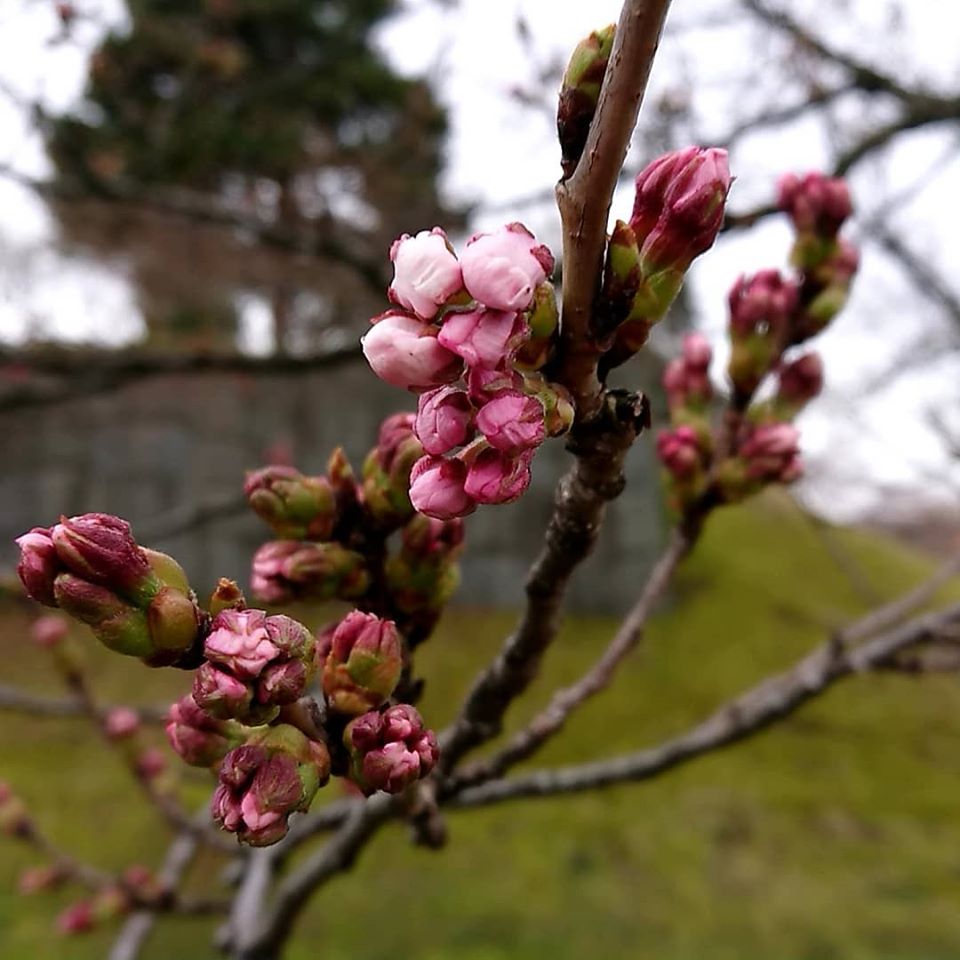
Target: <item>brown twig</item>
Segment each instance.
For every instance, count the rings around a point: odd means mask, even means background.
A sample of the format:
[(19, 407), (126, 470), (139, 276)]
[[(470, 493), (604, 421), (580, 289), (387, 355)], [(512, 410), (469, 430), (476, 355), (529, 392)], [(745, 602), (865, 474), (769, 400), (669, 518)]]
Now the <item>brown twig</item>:
[[(58, 698), (47, 697), (29, 693), (7, 685), (0, 685), (0, 711), (22, 713), (27, 715), (60, 718), (83, 716), (88, 714), (88, 707), (80, 697)], [(160, 724), (165, 722), (167, 707), (144, 706), (142, 707), (131, 707), (144, 724)], [(102, 704), (97, 706), (102, 718), (112, 709), (113, 705)]]

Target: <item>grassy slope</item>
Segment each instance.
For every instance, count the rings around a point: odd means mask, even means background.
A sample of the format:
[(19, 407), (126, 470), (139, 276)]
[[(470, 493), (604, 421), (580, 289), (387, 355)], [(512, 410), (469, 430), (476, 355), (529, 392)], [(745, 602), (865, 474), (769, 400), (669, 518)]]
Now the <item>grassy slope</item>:
[[(960, 940), (960, 756), (954, 746), (960, 695), (954, 679), (872, 676), (847, 682), (780, 728), (645, 785), (623, 787), (598, 795), (527, 803), (450, 816), (451, 844), (441, 855), (410, 848), (399, 827), (379, 837), (354, 871), (316, 899), (290, 953), (291, 960), (447, 960), (572, 960), (592, 955), (660, 960), (937, 960), (956, 957)], [(608, 695), (582, 712), (560, 743), (547, 749), (536, 763), (584, 759), (655, 741), (694, 722), (725, 697), (792, 659), (864, 606), (807, 521), (780, 502), (768, 501), (747, 511), (730, 511), (716, 518), (702, 547), (685, 569), (673, 605), (660, 616), (642, 653), (630, 662)], [(150, 863), (164, 843), (112, 763), (104, 767), (101, 749), (82, 727), (55, 721), (29, 724), (10, 717), (4, 725), (1, 772), (32, 800), (48, 832), (104, 865), (125, 863), (128, 850)], [(0, 956), (5, 960), (104, 957), (108, 935), (62, 941), (48, 930), (61, 895), (25, 900), (9, 893), (13, 877), (32, 858), (5, 842), (0, 863)], [(423, 710), (438, 725), (448, 717), (477, 666), (489, 657), (510, 625), (509, 616), (454, 614), (424, 653), (423, 672), (433, 680)], [(848, 531), (837, 536), (879, 594), (890, 596), (923, 578), (927, 563), (873, 536)], [(591, 618), (568, 622), (535, 695), (540, 701), (552, 685), (575, 677), (603, 645), (612, 623)], [(150, 702), (185, 681), (94, 654), (102, 691)], [(147, 954), (155, 960), (214, 956), (195, 926), (168, 923)], [(20, 655), (8, 671), (42, 689), (49, 681)]]

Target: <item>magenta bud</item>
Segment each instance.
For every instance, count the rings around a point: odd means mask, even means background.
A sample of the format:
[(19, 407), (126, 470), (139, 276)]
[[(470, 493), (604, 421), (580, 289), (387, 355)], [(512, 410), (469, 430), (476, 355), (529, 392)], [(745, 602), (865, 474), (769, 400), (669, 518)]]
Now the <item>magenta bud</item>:
[(233, 726), (216, 719), (200, 707), (191, 695), (187, 695), (172, 705), (169, 710), (165, 727), (166, 736), (172, 748), (187, 763), (194, 766), (209, 767), (223, 758), (234, 744), (232, 740)]
[(364, 511), (377, 527), (383, 530), (400, 526), (413, 514), (409, 494), (411, 468), (423, 454), (423, 448), (415, 433), (416, 415), (408, 413), (399, 413), (385, 419), (380, 428), (377, 446), (370, 451), (363, 464), (362, 503)]
[(360, 787), (368, 794), (381, 790), (391, 793), (399, 793), (417, 780), (427, 776), (434, 767), (439, 756), (437, 741), (433, 732), (425, 729), (419, 713), (411, 705), (401, 704), (388, 709), (381, 714), (365, 714), (350, 723), (344, 733), (344, 742), (352, 757), (352, 775)]
[(693, 259), (711, 247), (723, 222), (725, 200), (731, 184), (726, 150), (721, 149), (690, 147), (658, 158), (636, 177), (636, 196), (630, 226), (638, 238), (643, 274), (649, 276), (667, 270), (686, 271)]
[(465, 527), (462, 519), (441, 520), (417, 514), (401, 531), (403, 552), (411, 556), (425, 559), (439, 557), (450, 558), (456, 556), (462, 549)]
[(104, 587), (132, 601), (136, 605), (144, 605), (152, 599), (160, 585), (150, 566), (147, 556), (134, 540), (128, 522), (108, 514), (90, 513), (63, 519), (51, 529), (51, 537), (62, 565), (75, 575), (87, 581)]
[(137, 774), (145, 781), (151, 781), (162, 775), (167, 769), (167, 760), (163, 753), (156, 747), (149, 747), (136, 758), (135, 767)]
[(470, 367), (467, 372), (467, 384), (468, 394), (472, 403), (477, 407), (481, 407), (492, 398), (507, 390), (523, 390), (524, 380), (521, 374), (511, 368), (496, 369), (481, 367)]
[(253, 700), (253, 685), (240, 679), (228, 670), (207, 661), (199, 667), (195, 675), (192, 691), (192, 696), (197, 705), (212, 716), (221, 719), (247, 719)]
[(91, 626), (98, 640), (110, 649), (121, 654), (145, 658), (157, 652), (151, 637), (147, 614), (125, 602), (109, 590), (68, 573), (61, 573), (55, 581), (55, 594), (58, 605), (71, 616)]
[(294, 541), (275, 541), (263, 545), (254, 555), (252, 569), (251, 586), (256, 599), (268, 604), (284, 603), (300, 597), (309, 597), (317, 599), (354, 599), (363, 594), (369, 581), (363, 565), (363, 557), (354, 551), (346, 550), (337, 542), (314, 543)]
[(54, 594), (54, 580), (64, 569), (58, 555), (48, 528), (35, 527), (15, 540), (21, 552), (17, 573), (28, 595), (33, 599), (45, 605), (53, 607), (58, 606)]
[(89, 901), (81, 901), (72, 904), (60, 913), (56, 921), (57, 930), (64, 935), (74, 935), (87, 932), (93, 929), (95, 925), (95, 918), (93, 906)]
[(128, 707), (117, 707), (109, 710), (103, 721), (104, 732), (109, 739), (117, 741), (129, 738), (135, 734), (140, 728), (140, 719), (138, 714), (132, 709)]
[(460, 265), (443, 230), (437, 226), (430, 231), (423, 231), (413, 236), (405, 234), (393, 243), (390, 254), (395, 273), (387, 295), (391, 300), (425, 320), (433, 319), (440, 308), (462, 291), (463, 285)]
[(531, 232), (520, 223), (511, 223), (490, 234), (481, 233), (473, 236), (467, 243), (460, 258), (464, 285), (475, 301), (492, 310), (513, 312), (527, 310), (533, 302), (535, 290), (553, 270), (554, 260), (548, 248), (538, 243)]
[(783, 277), (779, 271), (771, 269), (758, 272), (751, 278), (740, 276), (728, 295), (731, 333), (733, 337), (762, 336), (771, 336), (782, 341), (787, 333), (798, 303), (799, 291), (795, 283)]
[(451, 314), (445, 320), (438, 336), (439, 342), (452, 352), (463, 358), (469, 367), (500, 368), (511, 361), (519, 348), (529, 337), (530, 331), (526, 320), (521, 313), (491, 309), (483, 306), (471, 311)]
[(325, 477), (308, 477), (289, 466), (269, 466), (247, 474), (244, 490), (252, 509), (283, 539), (301, 539), (324, 540), (331, 536), (336, 519), (336, 504), (334, 491), (330, 481)]
[(51, 649), (60, 644), (67, 636), (69, 632), (68, 624), (62, 617), (52, 614), (42, 616), (31, 623), (30, 630), (31, 638), (36, 645), (42, 648)]
[(329, 652), (323, 664), (323, 688), (330, 708), (344, 714), (357, 715), (380, 705), (392, 694), (400, 678), (403, 656), (401, 640), (394, 621), (381, 619), (372, 614), (353, 611), (343, 618), (332, 634)]
[(477, 415), (477, 427), (491, 446), (502, 453), (515, 455), (538, 446), (544, 441), (546, 434), (543, 404), (536, 398), (517, 391), (505, 391), (484, 404)]
[(395, 311), (389, 311), (374, 320), (374, 325), (361, 340), (364, 355), (374, 372), (383, 380), (393, 385), (412, 390), (424, 390), (454, 381), (460, 376), (463, 368), (462, 360), (438, 339), (436, 328), (428, 326), (415, 317)]
[(844, 222), (852, 213), (852, 204), (848, 186), (842, 178), (829, 177), (819, 172), (812, 172), (800, 177), (794, 174), (786, 174), (779, 180), (777, 206), (790, 217), (798, 233), (811, 233), (826, 239), (834, 238)]
[(697, 473), (701, 465), (700, 444), (695, 430), (688, 426), (681, 426), (673, 430), (661, 432), (658, 436), (656, 446), (657, 454), (667, 471), (675, 478), (679, 480), (687, 479)]
[(422, 514), (442, 520), (466, 516), (475, 510), (477, 501), (466, 492), (467, 466), (459, 459), (445, 459), (426, 455), (414, 465), (410, 475), (410, 500), (415, 510)]
[(760, 425), (739, 448), (739, 457), (745, 462), (747, 476), (751, 479), (766, 482), (790, 482), (799, 477), (802, 472), (799, 447), (799, 432), (792, 424), (782, 423)]
[(489, 448), (480, 452), (469, 467), (464, 485), (465, 493), (479, 504), (503, 504), (512, 502), (520, 497), (528, 487), (531, 479), (530, 465), (533, 454), (532, 449), (512, 456), (495, 449)]
[(419, 399), (415, 428), (416, 435), (427, 454), (442, 455), (466, 443), (473, 435), (473, 408), (468, 395), (465, 391), (453, 386), (445, 386), (422, 394)]
[(823, 386), (824, 374), (823, 361), (818, 353), (813, 352), (803, 355), (789, 363), (782, 365), (779, 371), (779, 387), (777, 395), (778, 404), (786, 407), (790, 416), (794, 415), (806, 404), (820, 394)]
[(17, 888), (19, 893), (27, 895), (54, 890), (61, 886), (67, 878), (63, 869), (54, 864), (28, 868), (21, 873), (18, 879)]

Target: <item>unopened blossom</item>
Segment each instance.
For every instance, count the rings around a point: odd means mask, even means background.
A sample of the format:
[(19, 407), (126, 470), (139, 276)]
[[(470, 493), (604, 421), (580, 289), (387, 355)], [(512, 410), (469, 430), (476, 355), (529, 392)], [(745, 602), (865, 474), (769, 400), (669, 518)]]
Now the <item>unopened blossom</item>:
[(409, 496), (413, 507), (420, 513), (442, 520), (465, 516), (476, 509), (476, 500), (466, 492), (467, 467), (462, 461), (431, 456), (425, 456), (416, 463), (411, 471)]
[(481, 304), (493, 310), (506, 311), (524, 311), (532, 305), (535, 290), (553, 270), (554, 264), (553, 256), (545, 245), (538, 243), (532, 234), (521, 223), (511, 223), (492, 233), (479, 233), (468, 241), (461, 255), (460, 262), (464, 284), (471, 296)]
[(441, 455), (462, 445), (471, 438), (473, 431), (473, 406), (466, 391), (454, 386), (445, 386), (420, 395), (414, 431), (427, 454)]
[(530, 463), (534, 451), (527, 451), (514, 455), (506, 454), (491, 447), (480, 452), (470, 464), (464, 486), (466, 494), (478, 503), (489, 504), (502, 504), (509, 503), (519, 498), (528, 487), (531, 479)]
[(668, 472), (675, 478), (679, 480), (687, 479), (697, 472), (701, 464), (700, 442), (696, 431), (688, 426), (681, 426), (672, 430), (661, 432), (657, 438), (656, 448), (658, 457)]
[(666, 270), (686, 271), (693, 259), (711, 247), (723, 222), (725, 199), (732, 183), (725, 149), (689, 147), (665, 155), (654, 161), (637, 176), (634, 207), (630, 223), (640, 245), (640, 254), (643, 272), (648, 275)]
[(391, 247), (390, 258), (394, 266), (395, 275), (388, 292), (391, 300), (425, 320), (433, 319), (441, 306), (462, 290), (463, 284), (460, 265), (443, 230), (437, 226), (430, 231), (423, 231), (413, 236), (405, 234), (395, 241)]
[(397, 413), (386, 418), (381, 424), (376, 445), (364, 459), (361, 495), (364, 514), (382, 531), (402, 525), (414, 513), (409, 494), (411, 469), (424, 453), (424, 448), (415, 432), (417, 417), (411, 413)]
[(279, 538), (322, 540), (330, 538), (336, 518), (336, 502), (332, 485), (326, 477), (309, 477), (289, 465), (273, 465), (249, 473), (244, 484), (244, 492), (252, 509), (272, 528)]
[(168, 741), (177, 754), (189, 765), (208, 767), (220, 760), (236, 744), (236, 738), (240, 729), (239, 725), (217, 719), (199, 707), (191, 695), (186, 695), (169, 708), (165, 730)]
[(811, 172), (801, 177), (794, 174), (786, 174), (779, 180), (777, 203), (779, 208), (790, 216), (798, 232), (815, 234), (827, 239), (835, 237), (843, 223), (852, 214), (852, 204), (849, 189), (843, 178), (830, 177), (818, 172)]
[(30, 628), (31, 638), (36, 645), (42, 648), (51, 649), (55, 647), (65, 639), (69, 632), (67, 621), (63, 617), (53, 614), (49, 614), (40, 617), (33, 621)]
[(439, 341), (446, 349), (462, 358), (469, 367), (499, 368), (510, 362), (520, 345), (528, 339), (530, 333), (528, 324), (522, 314), (483, 307), (470, 311), (452, 314), (446, 318), (438, 336)]
[(359, 717), (348, 725), (344, 734), (344, 742), (352, 757), (352, 778), (368, 794), (381, 790), (391, 793), (398, 793), (431, 772), (439, 756), (439, 750), (435, 734), (424, 726), (421, 716), (414, 707), (406, 704), (399, 704), (381, 713), (371, 712)]
[(375, 320), (374, 324), (361, 340), (363, 352), (373, 371), (383, 380), (395, 386), (413, 390), (428, 389), (457, 380), (463, 368), (462, 360), (438, 339), (436, 328), (428, 326), (415, 317), (396, 311), (389, 311)]
[(120, 740), (128, 738), (138, 731), (140, 727), (140, 718), (136, 711), (128, 707), (121, 706), (110, 709), (103, 720), (104, 731), (111, 740)]
[(228, 610), (221, 613), (214, 619), (204, 645), (206, 659), (225, 665), (234, 676), (250, 678), (259, 675), (265, 665), (278, 657), (279, 651), (270, 638), (267, 628), (267, 614), (258, 610)]
[(15, 540), (21, 552), (17, 573), (28, 595), (33, 599), (48, 606), (57, 606), (54, 592), (54, 582), (57, 576), (64, 568), (57, 554), (49, 528), (35, 527)]
[(393, 692), (400, 678), (403, 659), (401, 641), (395, 622), (359, 611), (353, 611), (341, 620), (329, 637), (329, 648), (323, 660), (323, 689), (331, 709), (342, 714), (358, 715), (382, 704)]
[(822, 359), (818, 353), (812, 352), (803, 355), (792, 361), (781, 366), (778, 373), (779, 381), (777, 400), (794, 412), (819, 395), (823, 387), (824, 375), (824, 368)]
[(491, 446), (503, 453), (514, 454), (539, 446), (546, 437), (543, 405), (538, 399), (513, 390), (503, 392), (486, 403), (479, 412), (476, 419), (477, 427)]
[(728, 295), (731, 334), (735, 337), (746, 337), (752, 335), (769, 335), (783, 339), (787, 332), (790, 322), (798, 303), (799, 291), (795, 282), (784, 277), (777, 269), (762, 270), (751, 277), (740, 275)]
[(747, 476), (752, 479), (766, 481), (790, 482), (800, 476), (802, 472), (799, 449), (799, 431), (788, 422), (758, 426), (740, 448), (739, 454), (746, 465)]
[(363, 593), (369, 581), (364, 566), (363, 557), (357, 552), (348, 550), (336, 542), (317, 543), (294, 541), (273, 541), (265, 544), (256, 551), (252, 562), (251, 585), (254, 596), (261, 602), (269, 604), (285, 603), (302, 596), (320, 599), (354, 599)]
[(516, 391), (523, 389), (524, 383), (523, 376), (514, 369), (507, 367), (498, 369), (476, 366), (468, 368), (466, 379), (468, 395), (475, 406), (480, 407), (494, 397), (505, 391), (511, 390)]

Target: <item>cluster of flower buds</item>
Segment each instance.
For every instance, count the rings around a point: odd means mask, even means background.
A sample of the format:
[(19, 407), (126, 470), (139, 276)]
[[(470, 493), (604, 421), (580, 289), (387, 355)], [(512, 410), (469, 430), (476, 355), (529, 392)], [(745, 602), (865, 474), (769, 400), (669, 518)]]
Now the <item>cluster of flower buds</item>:
[(328, 781), (330, 770), (330, 757), (325, 745), (309, 738), (294, 726), (279, 724), (253, 730), (245, 742), (225, 755), (219, 769), (218, 785), (210, 804), (214, 819), (223, 829), (236, 834), (241, 841), (256, 846), (272, 845), (286, 834), (290, 814), (308, 809), (319, 788)]
[(601, 30), (593, 32), (575, 47), (563, 77), (559, 97), (557, 116), (558, 137), (561, 149), (561, 163), (564, 178), (571, 176), (576, 167), (583, 152), (596, 109), (602, 83), (613, 45), (616, 26), (610, 25)]
[[(553, 289), (548, 280), (554, 257), (520, 223), (512, 223), (494, 232), (472, 236), (458, 259), (441, 228), (400, 237), (390, 250), (395, 272), (388, 296), (399, 307), (377, 317), (361, 343), (372, 369), (385, 381), (421, 393), (413, 429), (422, 448), (409, 473), (409, 499), (416, 511), (439, 520), (465, 516), (481, 504), (508, 503), (518, 498), (530, 483), (530, 465), (536, 449), (549, 436), (559, 436), (571, 427), (574, 412), (566, 392), (537, 373), (549, 360), (557, 331), (558, 313)], [(404, 471), (413, 448), (408, 446), (398, 455)]]
[(16, 540), (22, 554), (17, 572), (29, 596), (47, 606), (60, 607), (71, 616), (91, 626), (98, 639), (113, 651), (137, 657), (151, 665), (195, 666), (204, 618), (182, 569), (170, 556), (138, 546), (126, 521), (106, 514), (93, 513), (63, 519), (51, 528), (36, 527)]
[(214, 618), (204, 644), (205, 661), (196, 671), (193, 688), (193, 701), (212, 717), (225, 720), (232, 719), (250, 725), (262, 724), (276, 717), (282, 707), (295, 702), (305, 693), (313, 675), (315, 641), (312, 633), (298, 621), (284, 615), (268, 616), (261, 610), (224, 610)]
[[(673, 427), (658, 437), (658, 455), (666, 470), (673, 504), (683, 511), (696, 501), (735, 502), (771, 483), (790, 483), (802, 474), (798, 431), (791, 421), (823, 388), (823, 364), (817, 352), (805, 352), (786, 357), (787, 352), (820, 331), (843, 304), (858, 261), (857, 253), (838, 233), (853, 208), (844, 181), (810, 173), (802, 178), (790, 175), (779, 181), (779, 205), (790, 217), (798, 234), (790, 259), (799, 274), (792, 278), (772, 269), (737, 279), (728, 297), (731, 350), (728, 371), (732, 389), (730, 407), (716, 437), (710, 427), (708, 407), (711, 395), (708, 372), (711, 351), (704, 340), (696, 335), (686, 338), (682, 358), (671, 362), (665, 370), (664, 381)], [(767, 399), (755, 400), (759, 387), (770, 374), (776, 376), (776, 388)]]
[(607, 370), (624, 362), (645, 344), (654, 325), (664, 316), (673, 301), (693, 260), (712, 246), (722, 225), (726, 198), (731, 182), (726, 151), (716, 148), (690, 147), (660, 156), (637, 175), (634, 208), (629, 222), (617, 221), (609, 241), (594, 336), (607, 350), (602, 364)]
[(168, 712), (165, 730), (167, 738), (176, 753), (189, 765), (201, 767), (211, 767), (218, 763), (229, 751), (244, 742), (247, 730), (238, 721), (217, 719), (200, 707), (190, 694), (173, 703)]
[(351, 759), (351, 777), (367, 795), (380, 790), (392, 793), (400, 792), (432, 770), (439, 756), (438, 744), (433, 732), (425, 729), (419, 713), (410, 705), (400, 704), (379, 712), (368, 712), (352, 721), (345, 729), (343, 739)]

